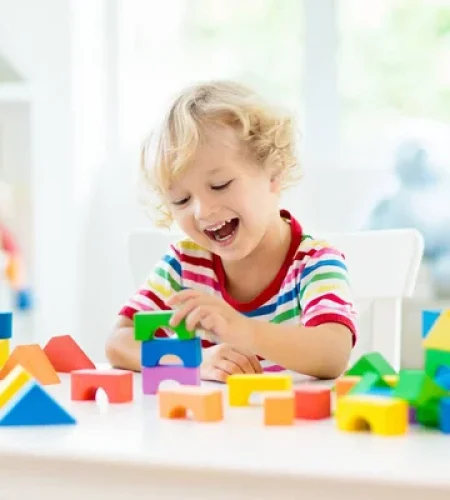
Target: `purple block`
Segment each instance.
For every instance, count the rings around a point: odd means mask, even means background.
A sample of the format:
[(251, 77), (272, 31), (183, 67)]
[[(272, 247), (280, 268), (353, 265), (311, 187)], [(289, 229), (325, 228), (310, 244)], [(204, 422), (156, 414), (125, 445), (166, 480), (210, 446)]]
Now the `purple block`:
[(410, 406), (408, 411), (409, 413), (409, 422), (410, 424), (414, 424), (417, 423), (416, 412), (416, 408)]
[(171, 380), (179, 382), (182, 385), (200, 385), (200, 367), (186, 367), (179, 365), (159, 365), (154, 367), (142, 367), (142, 374), (143, 394), (156, 394), (158, 390), (160, 383), (165, 380)]
[(280, 372), (285, 370), (282, 366), (278, 365), (270, 365), (263, 368), (264, 373), (265, 372)]

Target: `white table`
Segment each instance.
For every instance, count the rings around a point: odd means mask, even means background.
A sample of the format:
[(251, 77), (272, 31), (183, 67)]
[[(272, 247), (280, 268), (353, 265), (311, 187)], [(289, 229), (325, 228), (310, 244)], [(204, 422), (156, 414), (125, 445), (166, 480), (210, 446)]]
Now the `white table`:
[(142, 396), (140, 375), (135, 375), (136, 390), (135, 401), (129, 404), (109, 406), (93, 402), (70, 402), (68, 376), (64, 376), (62, 385), (46, 387), (78, 420), (78, 425), (62, 427), (0, 428), (0, 499), (14, 500), (19, 498), (87, 500), (92, 499), (124, 500), (175, 499), (215, 500), (222, 499), (288, 500), (297, 498), (319, 500), (362, 500), (404, 498), (409, 500), (448, 499), (450, 494), (450, 437), (433, 431), (413, 430), (405, 437), (386, 438), (365, 434), (350, 434), (337, 431), (333, 420), (318, 422), (298, 422), (294, 427), (276, 428), (263, 426), (260, 406), (242, 409), (226, 407), (225, 421), (212, 424), (201, 424), (191, 421), (171, 421), (158, 418), (155, 396)]

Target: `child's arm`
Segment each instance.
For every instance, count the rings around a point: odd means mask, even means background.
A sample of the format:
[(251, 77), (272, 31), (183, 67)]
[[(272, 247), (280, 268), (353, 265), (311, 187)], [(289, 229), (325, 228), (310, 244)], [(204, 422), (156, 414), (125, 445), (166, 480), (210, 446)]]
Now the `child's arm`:
[(140, 342), (136, 341), (134, 337), (134, 328), (132, 320), (125, 316), (119, 316), (113, 330), (106, 343), (105, 350), (106, 357), (108, 361), (113, 367), (137, 371), (141, 371), (141, 347)]

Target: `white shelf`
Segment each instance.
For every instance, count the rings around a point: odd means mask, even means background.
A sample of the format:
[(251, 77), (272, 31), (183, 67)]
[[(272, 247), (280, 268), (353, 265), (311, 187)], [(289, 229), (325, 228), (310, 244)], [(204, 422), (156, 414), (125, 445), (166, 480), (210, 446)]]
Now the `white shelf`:
[(27, 102), (31, 101), (31, 90), (29, 85), (21, 83), (0, 83), (0, 103), (8, 103)]

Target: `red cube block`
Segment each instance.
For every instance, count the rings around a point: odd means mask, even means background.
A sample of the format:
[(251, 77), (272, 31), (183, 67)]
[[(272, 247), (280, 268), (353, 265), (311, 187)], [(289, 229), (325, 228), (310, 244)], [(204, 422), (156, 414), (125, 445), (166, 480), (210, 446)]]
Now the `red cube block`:
[(304, 384), (294, 389), (295, 401), (295, 417), (299, 419), (317, 420), (331, 417), (331, 390), (330, 388), (314, 384)]

